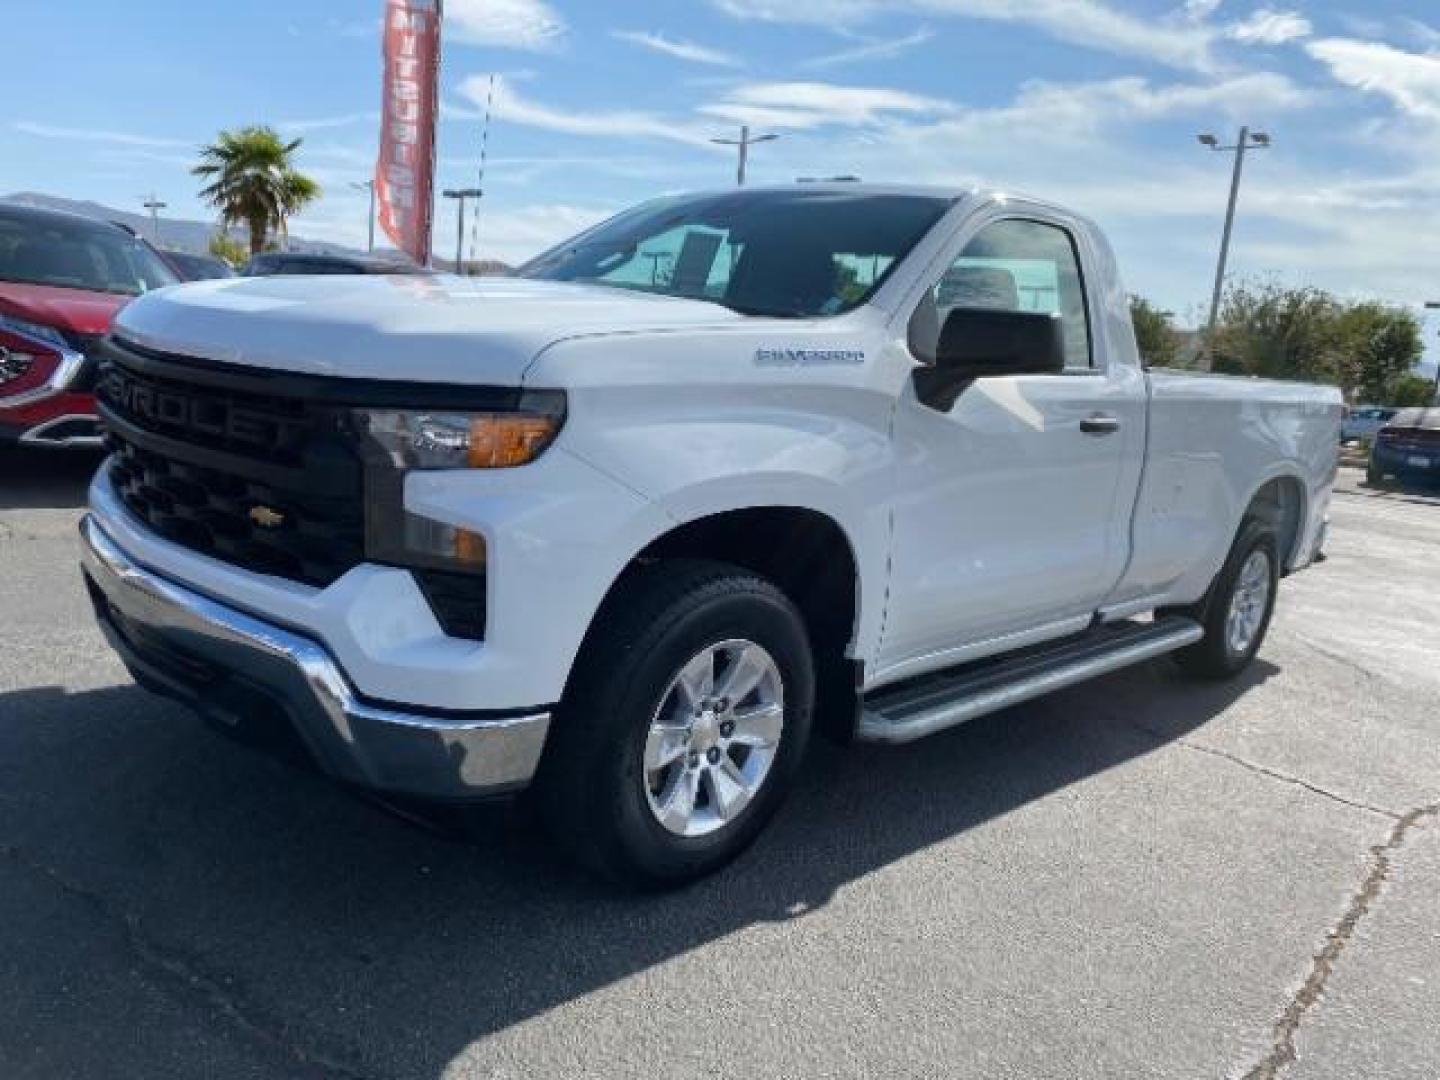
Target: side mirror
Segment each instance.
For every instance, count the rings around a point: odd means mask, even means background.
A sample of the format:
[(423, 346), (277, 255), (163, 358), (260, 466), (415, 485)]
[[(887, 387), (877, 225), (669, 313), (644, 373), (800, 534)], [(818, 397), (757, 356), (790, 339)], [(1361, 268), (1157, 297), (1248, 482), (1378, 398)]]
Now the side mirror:
[(913, 375), (918, 399), (939, 411), (948, 411), (975, 380), (990, 377), (1036, 374), (1061, 374), (1066, 368), (1066, 354), (1062, 320), (1058, 314), (962, 307), (951, 310), (942, 328), (933, 366), (917, 368)]
[(1062, 320), (1058, 314), (974, 308), (956, 308), (951, 311), (943, 326), (936, 354), (936, 366), (953, 374), (971, 378), (1031, 374), (1059, 374), (1065, 370), (1066, 354)]

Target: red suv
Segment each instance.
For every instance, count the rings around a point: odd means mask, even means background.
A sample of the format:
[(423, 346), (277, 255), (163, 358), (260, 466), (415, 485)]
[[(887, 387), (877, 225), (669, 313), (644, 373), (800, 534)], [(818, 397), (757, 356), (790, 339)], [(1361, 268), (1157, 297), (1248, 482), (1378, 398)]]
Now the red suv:
[(99, 446), (99, 434), (94, 395), (95, 348), (107, 332), (115, 314), (131, 297), (179, 281), (176, 275), (149, 245), (118, 225), (71, 214), (0, 203), (0, 441), (52, 447)]

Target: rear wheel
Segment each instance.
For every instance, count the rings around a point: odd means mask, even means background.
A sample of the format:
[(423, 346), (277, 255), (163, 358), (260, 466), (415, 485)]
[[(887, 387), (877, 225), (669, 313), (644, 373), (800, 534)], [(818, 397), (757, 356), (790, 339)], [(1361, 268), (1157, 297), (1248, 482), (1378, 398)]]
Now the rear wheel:
[(1198, 643), (1173, 654), (1181, 668), (1198, 677), (1219, 680), (1234, 677), (1250, 665), (1264, 641), (1274, 609), (1279, 579), (1278, 541), (1273, 526), (1255, 517), (1246, 521), (1206, 601), (1194, 609), (1182, 612), (1201, 620), (1206, 636)]
[(1367, 465), (1367, 483), (1373, 486), (1379, 486), (1383, 484), (1385, 479), (1385, 473), (1374, 459), (1373, 454)]
[(538, 806), (551, 833), (586, 865), (623, 884), (651, 888), (675, 886), (722, 868), (755, 839), (788, 793), (808, 740), (815, 693), (812, 655), (803, 621), (792, 603), (769, 582), (737, 567), (678, 559), (642, 568), (621, 584), (601, 614), (582, 653), (537, 780)]

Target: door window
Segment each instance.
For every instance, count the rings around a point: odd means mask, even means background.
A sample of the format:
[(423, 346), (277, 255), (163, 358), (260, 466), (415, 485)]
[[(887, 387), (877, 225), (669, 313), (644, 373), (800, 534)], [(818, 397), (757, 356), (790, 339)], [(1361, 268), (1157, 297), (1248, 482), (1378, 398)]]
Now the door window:
[(1068, 369), (1085, 370), (1092, 366), (1092, 347), (1084, 286), (1079, 257), (1070, 234), (1056, 226), (1028, 220), (1006, 219), (988, 225), (972, 239), (923, 304), (932, 305), (938, 317), (933, 324), (936, 342), (949, 312), (962, 307), (1059, 314), (1062, 319)]

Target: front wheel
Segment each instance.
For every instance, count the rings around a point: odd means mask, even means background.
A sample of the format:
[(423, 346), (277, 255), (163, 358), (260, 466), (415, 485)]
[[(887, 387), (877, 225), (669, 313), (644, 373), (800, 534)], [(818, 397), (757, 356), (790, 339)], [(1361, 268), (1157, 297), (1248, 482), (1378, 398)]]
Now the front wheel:
[(1201, 620), (1206, 634), (1199, 643), (1174, 653), (1175, 661), (1187, 672), (1202, 678), (1220, 680), (1234, 677), (1250, 665), (1264, 641), (1273, 613), (1279, 581), (1278, 543), (1273, 527), (1258, 519), (1250, 519), (1243, 527), (1202, 609), (1191, 612)]
[(624, 884), (646, 888), (674, 887), (714, 871), (733, 859), (755, 839), (787, 794), (808, 742), (816, 684), (806, 627), (794, 605), (768, 581), (741, 569), (716, 563), (675, 560), (636, 569), (607, 603), (583, 650), (537, 781), (538, 806), (552, 834), (590, 868)]

